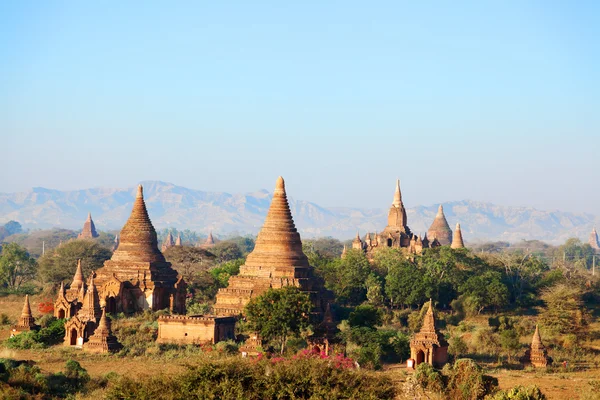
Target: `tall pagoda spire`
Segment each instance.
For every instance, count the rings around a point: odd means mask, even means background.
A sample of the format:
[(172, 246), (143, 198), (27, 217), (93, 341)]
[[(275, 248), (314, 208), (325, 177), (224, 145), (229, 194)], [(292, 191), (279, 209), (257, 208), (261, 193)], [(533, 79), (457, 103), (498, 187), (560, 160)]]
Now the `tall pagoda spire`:
[(85, 283), (81, 265), (81, 259), (77, 259), (77, 266), (75, 274), (72, 282), (70, 286), (70, 290), (74, 292), (78, 291), (83, 287)]
[(211, 246), (215, 244), (214, 237), (213, 239), (212, 231), (210, 231), (208, 236), (205, 242), (205, 245), (211, 245)]
[(408, 233), (406, 210), (403, 204), (402, 199), (399, 179), (397, 179), (393, 202), (388, 214), (388, 225), (385, 230), (396, 232), (398, 231)]
[(465, 248), (462, 236), (462, 232), (461, 230), (460, 223), (457, 223), (456, 226), (452, 241), (451, 247), (452, 249)]
[(131, 214), (120, 233), (119, 244), (110, 261), (121, 262), (165, 262), (164, 257), (158, 248), (157, 234), (149, 217), (144, 198), (142, 185), (139, 185), (137, 191)]
[(429, 304), (429, 306), (423, 321), (423, 324), (421, 328), (420, 332), (425, 333), (435, 333), (435, 320), (434, 316), (432, 299), (430, 299)]
[(182, 246), (182, 241), (180, 233), (178, 233), (178, 235), (175, 241), (175, 246)]
[(165, 240), (162, 245), (161, 251), (163, 252), (167, 250), (169, 248), (174, 246), (175, 244), (171, 231), (170, 233), (170, 230)]
[(83, 301), (82, 309), (80, 310), (79, 315), (82, 319), (88, 320), (92, 320), (96, 321), (100, 318), (101, 314), (101, 310), (99, 296), (96, 286), (94, 282), (94, 277), (92, 273), (88, 287), (85, 297)]
[(32, 314), (28, 295), (26, 295), (21, 315), (16, 325), (13, 325), (12, 328), (13, 333), (24, 332), (24, 331), (35, 330), (40, 327), (35, 324), (35, 320)]
[(444, 213), (443, 206), (440, 204), (435, 218), (433, 222), (428, 231), (428, 235), (438, 240), (441, 245), (450, 245), (452, 242), (452, 232), (447, 221)]
[(305, 254), (303, 253), (301, 240), (294, 223), (287, 198), (284, 179), (280, 176), (277, 180), (271, 204), (263, 226), (257, 237), (254, 250), (248, 256), (245, 265), (248, 267), (280, 267), (284, 266), (293, 267), (309, 267), (308, 260)]

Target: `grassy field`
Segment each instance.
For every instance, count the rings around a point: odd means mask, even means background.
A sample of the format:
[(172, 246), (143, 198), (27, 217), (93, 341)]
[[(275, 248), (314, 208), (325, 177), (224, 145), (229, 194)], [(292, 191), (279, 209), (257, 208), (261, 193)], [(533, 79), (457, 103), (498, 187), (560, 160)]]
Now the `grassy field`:
[[(43, 350), (11, 350), (0, 345), (0, 358), (10, 358), (20, 360), (31, 360), (45, 372), (57, 372), (63, 370), (67, 359), (77, 360), (92, 377), (100, 377), (112, 372), (125, 376), (134, 377), (177, 374), (183, 372), (187, 365), (193, 365), (198, 362), (198, 356), (188, 357), (174, 357), (166, 355), (129, 357), (121, 357), (114, 355), (92, 355), (76, 349), (61, 346), (56, 346)], [(549, 399), (580, 399), (583, 394), (589, 396), (589, 381), (600, 380), (600, 368), (595, 365), (579, 365), (573, 370), (556, 369), (552, 371), (496, 368), (493, 364), (484, 364), (486, 373), (497, 378), (501, 389), (506, 389), (519, 385), (537, 385)], [(0, 313), (6, 314), (14, 322), (22, 311), (23, 297), (9, 296), (0, 298)], [(402, 385), (408, 373), (402, 364), (386, 365), (381, 373), (389, 375), (398, 386)], [(32, 310), (35, 316), (39, 315), (37, 304), (45, 298), (41, 296), (32, 296), (31, 301)], [(0, 326), (0, 342), (10, 335), (10, 326)], [(600, 350), (600, 339), (595, 337), (585, 345), (596, 350)], [(596, 323), (590, 327), (591, 332), (600, 332), (600, 323)], [(596, 397), (600, 400), (600, 394)]]

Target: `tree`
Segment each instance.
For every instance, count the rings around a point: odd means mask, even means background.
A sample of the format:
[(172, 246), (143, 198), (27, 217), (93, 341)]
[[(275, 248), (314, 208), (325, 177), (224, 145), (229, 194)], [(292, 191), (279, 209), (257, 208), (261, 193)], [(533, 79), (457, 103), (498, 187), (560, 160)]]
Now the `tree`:
[(500, 332), (500, 343), (502, 348), (506, 354), (508, 362), (511, 363), (512, 355), (518, 351), (521, 347), (518, 334), (515, 329), (505, 329)]
[(37, 268), (37, 263), (24, 248), (15, 243), (8, 243), (3, 246), (0, 256), (0, 283), (12, 289), (19, 289), (21, 285), (33, 279), (35, 276)]
[(582, 299), (583, 291), (578, 286), (574, 285), (560, 283), (541, 291), (541, 298), (547, 306), (540, 315), (540, 321), (549, 329), (551, 329), (558, 333), (568, 334), (569, 333), (577, 333), (582, 329), (585, 324), (585, 316)]
[(12, 220), (3, 225), (5, 229), (9, 236), (10, 235), (17, 234), (22, 232), (22, 227), (20, 223), (16, 221)]
[(366, 256), (362, 251), (354, 250), (349, 250), (343, 259), (336, 259), (333, 263), (332, 274), (326, 277), (326, 287), (334, 292), (339, 302), (343, 304), (352, 305), (357, 305), (362, 303), (366, 298), (366, 281), (371, 272), (369, 261)]
[(77, 267), (77, 260), (81, 260), (82, 268), (85, 276), (89, 275), (91, 271), (101, 268), (106, 260), (110, 259), (112, 252), (108, 249), (102, 246), (93, 240), (72, 240), (56, 248), (51, 252), (47, 252), (39, 261), (39, 268), (38, 275), (41, 281), (58, 283), (62, 281), (67, 282), (71, 280)]
[(258, 332), (266, 341), (276, 341), (280, 346), (282, 354), (284, 352), (287, 339), (292, 335), (297, 335), (303, 330), (310, 326), (309, 316), (313, 306), (308, 294), (299, 290), (298, 288), (288, 286), (281, 289), (270, 289), (263, 294), (253, 299), (246, 305), (245, 310), (249, 329)]
[(466, 296), (471, 304), (476, 307), (478, 313), (489, 307), (497, 310), (507, 305), (509, 293), (507, 287), (502, 281), (502, 275), (496, 271), (489, 270), (479, 274), (473, 275), (468, 278), (465, 283), (460, 286), (460, 291), (462, 295)]
[(230, 241), (221, 241), (209, 250), (216, 256), (219, 263), (239, 259), (243, 257), (242, 251), (237, 243)]
[(429, 280), (424, 276), (423, 271), (419, 269), (416, 265), (405, 258), (406, 257), (397, 258), (395, 262), (388, 265), (389, 270), (386, 277), (385, 288), (385, 292), (392, 306), (409, 306), (421, 304), (425, 302)]

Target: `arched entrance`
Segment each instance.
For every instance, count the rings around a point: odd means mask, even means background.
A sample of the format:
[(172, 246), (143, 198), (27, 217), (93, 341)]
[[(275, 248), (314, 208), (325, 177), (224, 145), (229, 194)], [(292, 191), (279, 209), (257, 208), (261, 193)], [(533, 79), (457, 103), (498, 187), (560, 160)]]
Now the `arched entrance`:
[(416, 355), (416, 365), (418, 365), (424, 362), (425, 360), (425, 355), (423, 351), (421, 350), (419, 350)]
[(116, 299), (113, 297), (111, 296), (106, 299), (106, 312), (110, 314), (116, 314), (117, 312)]
[(66, 314), (64, 309), (60, 309), (58, 312), (58, 319), (64, 319), (66, 316)]
[(75, 346), (77, 343), (77, 330), (74, 328), (73, 327), (70, 331), (70, 344), (71, 346)]
[(387, 245), (388, 247), (392, 247), (393, 241), (391, 238), (388, 238), (387, 241)]

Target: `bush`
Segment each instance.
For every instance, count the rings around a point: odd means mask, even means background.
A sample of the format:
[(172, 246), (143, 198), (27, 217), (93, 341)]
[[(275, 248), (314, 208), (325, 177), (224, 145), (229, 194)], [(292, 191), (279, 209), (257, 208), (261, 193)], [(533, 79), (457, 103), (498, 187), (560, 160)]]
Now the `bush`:
[(0, 316), (0, 325), (10, 325), (11, 323), (11, 321), (7, 314), (1, 313)]
[(205, 398), (246, 399), (250, 400), (291, 398), (364, 399), (393, 399), (395, 394), (394, 385), (387, 376), (366, 371), (343, 368), (337, 368), (328, 361), (309, 357), (290, 360), (280, 359), (265, 360), (252, 362), (238, 359), (204, 363), (196, 367), (190, 367), (182, 374), (174, 376), (159, 376), (137, 380), (126, 377), (118, 379), (107, 391), (105, 395), (106, 399), (165, 398), (166, 392), (170, 398)]
[(444, 381), (442, 375), (429, 364), (427, 363), (422, 363), (417, 366), (414, 374), (414, 378), (418, 385), (425, 390), (437, 393), (443, 393), (445, 388)]
[(545, 400), (546, 397), (537, 386), (517, 386), (507, 390), (502, 390), (492, 397), (493, 400)]
[(447, 393), (451, 399), (461, 400), (482, 399), (487, 395), (492, 393), (498, 385), (498, 380), (490, 376), (484, 375), (482, 369), (472, 359), (460, 359), (447, 369), (448, 377)]
[(65, 320), (52, 317), (45, 320), (46, 327), (42, 328), (38, 331), (33, 331), (23, 332), (11, 338), (7, 339), (5, 343), (8, 348), (19, 349), (39, 349), (46, 348), (49, 346), (61, 343), (63, 341), (65, 334), (64, 326)]

